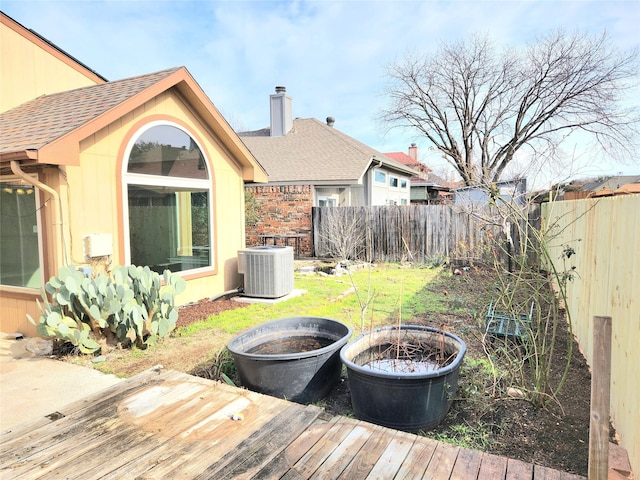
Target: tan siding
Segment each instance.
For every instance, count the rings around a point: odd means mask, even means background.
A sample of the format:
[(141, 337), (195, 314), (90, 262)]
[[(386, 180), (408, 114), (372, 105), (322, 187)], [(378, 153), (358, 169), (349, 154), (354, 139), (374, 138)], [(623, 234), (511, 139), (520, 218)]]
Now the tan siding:
[[(592, 362), (593, 336), (593, 316), (612, 316), (611, 416), (624, 447), (628, 450), (634, 472), (640, 472), (640, 405), (637, 394), (640, 389), (640, 376), (637, 371), (640, 360), (640, 266), (640, 194), (616, 197), (558, 202), (552, 206), (546, 205), (543, 211), (549, 220), (565, 227), (554, 243), (552, 258), (560, 259), (563, 245), (571, 245), (577, 252), (568, 265), (575, 265), (579, 277), (568, 283), (568, 305), (572, 315), (574, 332), (588, 361)], [(556, 268), (564, 268), (558, 259)]]
[(7, 333), (21, 333), (26, 336), (36, 336), (36, 328), (27, 320), (26, 313), (29, 313), (38, 322), (39, 312), (35, 299), (39, 297), (39, 293), (16, 293), (5, 291), (0, 291), (0, 332)]
[(4, 21), (0, 26), (0, 70), (2, 74), (2, 80), (0, 84), (0, 111), (4, 111), (44, 94), (49, 94), (96, 84), (97, 82), (89, 78), (84, 74), (65, 63), (59, 58), (7, 26)]
[(237, 250), (244, 245), (244, 226), (242, 212), (244, 208), (244, 192), (240, 169), (221, 149), (217, 140), (211, 136), (194, 114), (182, 104), (180, 97), (171, 91), (160, 95), (134, 111), (81, 142), (80, 167), (67, 167), (68, 182), (73, 186), (69, 194), (69, 205), (73, 211), (74, 219), (71, 230), (73, 258), (76, 263), (83, 263), (82, 238), (89, 233), (112, 233), (114, 237), (114, 247), (113, 264), (124, 263), (123, 254), (118, 248), (119, 238), (125, 234), (119, 230), (122, 219), (118, 210), (117, 186), (120, 176), (117, 157), (128, 134), (141, 120), (158, 115), (168, 116), (188, 125), (194, 125), (192, 132), (201, 142), (213, 167), (214, 195), (214, 253), (219, 273), (202, 278), (189, 279), (187, 291), (178, 298), (178, 303), (185, 303), (212, 296), (238, 286), (239, 280), (236, 261)]

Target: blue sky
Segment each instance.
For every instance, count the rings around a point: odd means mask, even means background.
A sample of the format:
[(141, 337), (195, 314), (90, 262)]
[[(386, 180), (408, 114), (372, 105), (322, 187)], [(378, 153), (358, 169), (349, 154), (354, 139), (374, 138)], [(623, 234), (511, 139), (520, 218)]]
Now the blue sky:
[[(444, 171), (444, 162), (429, 152), (426, 140), (404, 132), (386, 132), (376, 119), (386, 102), (383, 93), (386, 66), (409, 51), (429, 53), (442, 41), (458, 40), (472, 33), (488, 33), (498, 44), (518, 47), (553, 29), (561, 28), (597, 34), (606, 29), (614, 45), (624, 50), (640, 46), (640, 1), (539, 0), (467, 1), (460, 0), (386, 1), (245, 1), (239, 0), (217, 1), (93, 1), (61, 1), (1, 0), (0, 9), (23, 25), (34, 30), (111, 81), (181, 65), (186, 66), (216, 106), (236, 130), (250, 130), (269, 126), (269, 96), (277, 85), (285, 85), (293, 100), (294, 117), (336, 118), (336, 128), (382, 152), (406, 150), (411, 142), (418, 143), (423, 160), (438, 171)], [(640, 174), (640, 159), (632, 159), (623, 164), (614, 164), (602, 157), (591, 157), (588, 152), (580, 154), (570, 173), (575, 176), (596, 175), (619, 172)], [(568, 174), (564, 170), (548, 174), (557, 179)], [(638, 98), (629, 98), (630, 104), (640, 105)]]

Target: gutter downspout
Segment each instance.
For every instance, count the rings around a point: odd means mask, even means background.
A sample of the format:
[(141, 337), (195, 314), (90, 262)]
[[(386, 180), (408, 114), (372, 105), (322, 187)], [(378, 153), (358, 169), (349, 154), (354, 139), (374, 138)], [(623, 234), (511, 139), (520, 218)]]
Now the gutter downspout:
[(11, 172), (29, 184), (49, 193), (53, 198), (53, 218), (53, 224), (55, 231), (54, 238), (58, 238), (61, 243), (58, 249), (56, 247), (56, 265), (50, 266), (55, 270), (67, 264), (67, 258), (62, 228), (62, 220), (61, 201), (58, 192), (51, 187), (28, 175), (21, 169), (19, 162), (15, 160), (10, 160)]

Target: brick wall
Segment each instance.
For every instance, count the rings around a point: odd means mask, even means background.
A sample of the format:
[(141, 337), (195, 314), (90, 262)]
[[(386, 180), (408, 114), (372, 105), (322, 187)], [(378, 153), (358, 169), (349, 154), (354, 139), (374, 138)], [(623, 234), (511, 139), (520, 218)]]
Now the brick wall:
[[(311, 218), (313, 203), (313, 185), (296, 185), (282, 186), (266, 185), (247, 187), (247, 192), (253, 194), (257, 216), (257, 222), (253, 225), (246, 225), (246, 243), (248, 247), (262, 244), (258, 235), (263, 234), (271, 235), (284, 234), (305, 234), (300, 240), (300, 256), (312, 256)], [(293, 239), (290, 243), (293, 247)]]

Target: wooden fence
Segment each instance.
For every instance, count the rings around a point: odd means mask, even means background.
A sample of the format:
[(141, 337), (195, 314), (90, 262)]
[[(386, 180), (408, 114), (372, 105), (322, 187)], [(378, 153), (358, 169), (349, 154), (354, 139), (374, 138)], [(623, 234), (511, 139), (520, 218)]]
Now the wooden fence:
[[(612, 316), (611, 399), (610, 404), (612, 421), (622, 441), (622, 446), (627, 449), (633, 470), (637, 477), (640, 472), (640, 403), (638, 395), (640, 388), (640, 377), (638, 371), (640, 357), (640, 195), (623, 196), (595, 199), (585, 199), (557, 202), (543, 205), (542, 220), (557, 225), (557, 234), (551, 247), (551, 256), (560, 272), (575, 266), (576, 275), (573, 280), (567, 283), (567, 305), (571, 314), (573, 331), (589, 364), (593, 365), (593, 316)], [(566, 246), (576, 250), (566, 266), (561, 259), (563, 250)]]
[[(409, 260), (419, 262), (428, 262), (438, 258), (447, 258), (453, 261), (468, 262), (493, 260), (495, 254), (508, 263), (509, 251), (519, 251), (519, 229), (515, 221), (505, 222), (494, 207), (439, 205), (400, 206), (313, 208), (313, 234), (314, 256), (356, 259), (368, 261), (398, 261)], [(539, 216), (539, 207), (535, 206), (528, 215), (534, 223)]]

